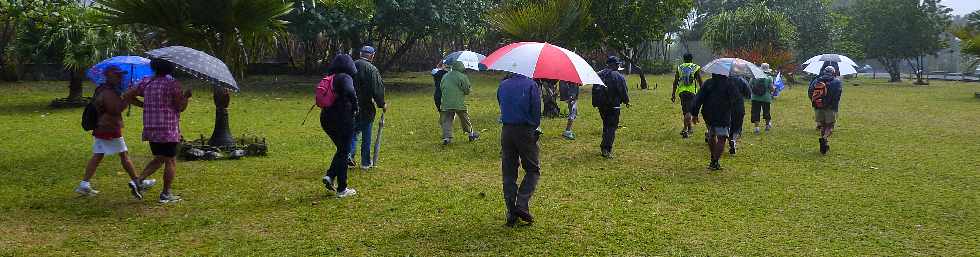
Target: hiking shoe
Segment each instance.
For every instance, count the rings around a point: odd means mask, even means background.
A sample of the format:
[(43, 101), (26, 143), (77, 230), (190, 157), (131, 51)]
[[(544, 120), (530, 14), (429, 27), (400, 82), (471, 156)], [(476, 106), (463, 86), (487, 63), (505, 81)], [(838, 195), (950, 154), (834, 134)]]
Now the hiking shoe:
[(717, 171), (722, 170), (722, 168), (719, 161), (711, 161), (709, 164), (708, 169), (713, 171)]
[(513, 215), (525, 222), (530, 224), (534, 222), (534, 217), (527, 211), (519, 210), (515, 210), (517, 211), (514, 211)]
[(613, 157), (612, 152), (610, 151), (605, 150), (601, 150), (600, 155), (601, 153), (601, 156), (607, 159), (612, 159)]
[(471, 142), (477, 140), (480, 136), (481, 135), (477, 132), (472, 132), (468, 137), (469, 141)]
[[(756, 135), (760, 134), (760, 129), (759, 127), (755, 127), (754, 130), (754, 132)], [(767, 130), (768, 132), (768, 127)]]
[(451, 139), (447, 138), (443, 138), (445, 139), (442, 139), (442, 145), (449, 145), (451, 143)]
[(688, 130), (682, 130), (680, 133), (680, 134), (682, 137), (683, 138), (688, 138), (690, 136)]
[(771, 122), (767, 122), (765, 126), (765, 131), (768, 132), (770, 131), (772, 127), (772, 123)]
[(156, 184), (156, 180), (154, 179), (144, 179), (141, 183), (139, 189), (140, 187), (140, 192), (145, 192), (151, 188)]
[(729, 140), (729, 154), (731, 155), (735, 155), (737, 151), (737, 142), (734, 140)]
[(129, 181), (128, 184), (127, 184), (133, 197), (137, 199), (138, 200), (143, 200), (142, 191), (140, 187), (133, 181)]
[(346, 188), (345, 190), (336, 194), (337, 198), (344, 198), (356, 195), (358, 193), (352, 188)]
[(366, 170), (365, 171), (370, 169), (373, 168), (373, 165), (362, 165), (361, 168), (362, 170)]
[(827, 139), (823, 138), (821, 138), (819, 139), (820, 149), (820, 153), (825, 155), (829, 150), (829, 145)]
[(182, 201), (182, 198), (180, 196), (176, 196), (172, 194), (165, 194), (161, 193), (159, 197), (158, 203), (164, 204), (168, 203), (179, 202), (177, 201)]
[(330, 191), (335, 191), (335, 188), (334, 188), (332, 179), (328, 176), (325, 176), (322, 178), (322, 182), (327, 190)]
[(571, 131), (566, 131), (562, 133), (562, 137), (568, 140), (575, 140), (575, 134)]
[(348, 168), (352, 168), (357, 166), (353, 159), (349, 158), (347, 160), (347, 164)]
[(504, 226), (509, 227), (515, 227), (517, 223), (518, 219), (518, 218), (516, 215), (512, 214), (508, 214), (506, 220), (506, 224), (505, 222)]
[(100, 192), (90, 187), (83, 187), (80, 185), (75, 188), (74, 191), (82, 196), (85, 196), (89, 197), (97, 195)]

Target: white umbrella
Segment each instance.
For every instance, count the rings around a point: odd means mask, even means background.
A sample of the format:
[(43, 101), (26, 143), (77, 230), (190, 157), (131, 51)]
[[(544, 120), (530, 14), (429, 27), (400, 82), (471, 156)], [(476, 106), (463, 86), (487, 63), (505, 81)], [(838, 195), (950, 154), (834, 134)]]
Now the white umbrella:
[(804, 69), (804, 71), (813, 74), (820, 75), (824, 66), (833, 66), (837, 69), (841, 76), (847, 75), (854, 74), (858, 73), (854, 66), (848, 65), (837, 65), (836, 66), (837, 62), (825, 61), (815, 61), (808, 64)]
[(481, 65), (480, 62), (484, 60), (486, 56), (475, 52), (469, 51), (459, 51), (448, 54), (444, 59), (443, 62), (447, 64), (456, 61), (462, 62), (465, 68), (473, 70), (485, 70), (486, 67)]
[(767, 76), (763, 70), (751, 62), (737, 58), (721, 58), (712, 61), (704, 66), (701, 70), (713, 74), (718, 74), (728, 76), (749, 76), (755, 78), (762, 78)]
[(809, 59), (802, 64), (807, 65), (817, 61), (833, 62), (844, 63), (855, 67), (859, 66), (852, 59), (846, 56), (837, 54), (823, 54), (814, 56)]

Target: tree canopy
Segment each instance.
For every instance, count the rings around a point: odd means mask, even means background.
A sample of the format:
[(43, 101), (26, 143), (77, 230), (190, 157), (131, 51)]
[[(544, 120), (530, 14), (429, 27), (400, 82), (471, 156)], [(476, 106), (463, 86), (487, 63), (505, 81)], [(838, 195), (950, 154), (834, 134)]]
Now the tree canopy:
[(923, 63), (921, 58), (926, 55), (932, 55), (946, 46), (947, 40), (943, 35), (950, 22), (950, 9), (940, 5), (938, 0), (924, 0), (921, 4), (917, 1), (865, 0), (858, 3), (853, 10), (853, 25), (857, 32), (856, 37), (863, 47), (863, 51), (868, 57), (877, 59), (883, 64), (890, 74), (892, 81), (900, 81), (900, 66), (902, 61), (906, 61), (917, 70), (923, 70)]

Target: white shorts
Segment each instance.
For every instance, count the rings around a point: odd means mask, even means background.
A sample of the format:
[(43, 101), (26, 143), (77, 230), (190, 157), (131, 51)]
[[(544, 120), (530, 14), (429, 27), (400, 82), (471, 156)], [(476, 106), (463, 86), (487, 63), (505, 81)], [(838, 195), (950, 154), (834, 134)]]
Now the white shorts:
[(93, 137), (94, 141), (93, 146), (93, 153), (96, 154), (114, 155), (121, 152), (127, 152), (128, 150), (123, 137), (107, 140)]

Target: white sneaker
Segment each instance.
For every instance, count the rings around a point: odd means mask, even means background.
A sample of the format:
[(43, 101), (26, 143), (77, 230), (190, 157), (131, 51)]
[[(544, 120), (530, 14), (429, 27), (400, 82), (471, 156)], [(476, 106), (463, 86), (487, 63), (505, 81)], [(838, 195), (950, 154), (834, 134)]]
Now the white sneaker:
[(79, 186), (74, 189), (74, 193), (75, 192), (83, 196), (94, 196), (96, 195), (100, 192), (89, 187), (85, 187)]
[(344, 198), (355, 195), (357, 194), (356, 190), (355, 190), (352, 188), (348, 188), (341, 192), (339, 192), (337, 193), (337, 197), (340, 198)]
[(146, 191), (151, 188), (156, 184), (156, 180), (154, 179), (144, 179), (141, 184), (140, 186), (140, 190), (142, 191)]
[(372, 166), (374, 165), (362, 165), (361, 168), (363, 170), (368, 170), (374, 167)]

